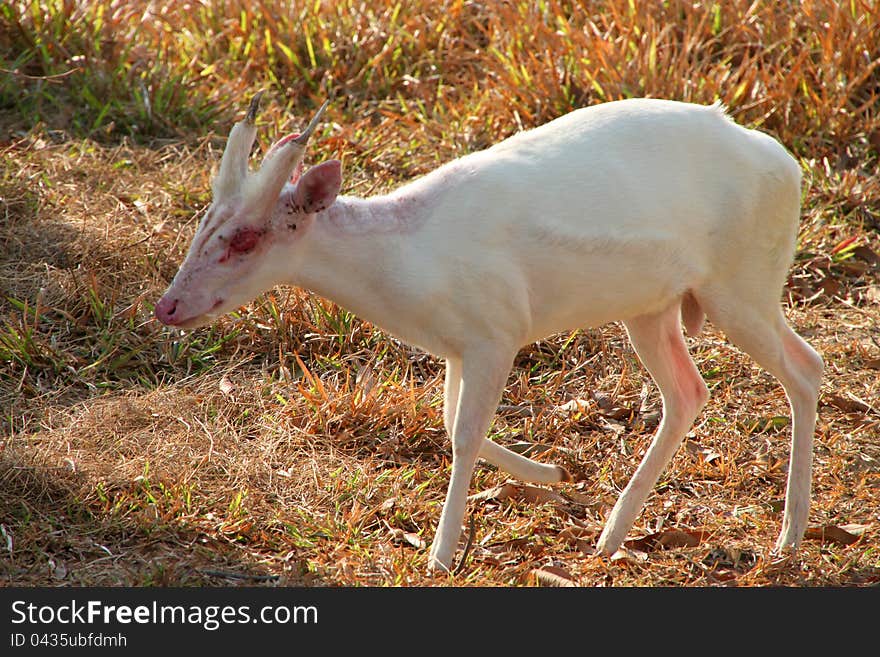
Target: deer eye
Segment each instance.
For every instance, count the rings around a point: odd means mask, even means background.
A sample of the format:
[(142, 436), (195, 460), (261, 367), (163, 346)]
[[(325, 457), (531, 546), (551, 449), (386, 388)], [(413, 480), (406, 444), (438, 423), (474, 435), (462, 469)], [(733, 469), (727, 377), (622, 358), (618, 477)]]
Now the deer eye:
[(241, 254), (249, 252), (256, 246), (261, 233), (253, 229), (245, 228), (235, 233), (230, 240), (229, 245), (229, 249), (233, 252)]

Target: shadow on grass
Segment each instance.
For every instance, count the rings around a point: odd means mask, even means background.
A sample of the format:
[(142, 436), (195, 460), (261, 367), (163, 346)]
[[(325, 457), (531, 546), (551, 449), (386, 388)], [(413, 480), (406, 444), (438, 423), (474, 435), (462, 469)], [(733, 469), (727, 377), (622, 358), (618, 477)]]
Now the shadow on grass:
[(149, 509), (102, 509), (100, 501), (83, 501), (79, 493), (87, 486), (86, 477), (63, 466), (52, 467), (23, 463), (7, 450), (0, 458), (0, 527), (1, 531), (0, 586), (300, 586), (320, 584), (315, 574), (306, 572), (305, 562), (285, 555), (286, 571), (278, 576), (252, 558), (246, 544), (223, 540), (182, 520), (166, 520)]

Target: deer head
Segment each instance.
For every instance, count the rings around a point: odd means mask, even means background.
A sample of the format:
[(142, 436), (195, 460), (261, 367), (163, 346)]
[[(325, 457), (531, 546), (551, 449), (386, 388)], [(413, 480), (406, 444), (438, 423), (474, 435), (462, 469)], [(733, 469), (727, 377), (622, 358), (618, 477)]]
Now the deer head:
[(262, 92), (254, 96), (244, 118), (233, 126), (212, 188), (213, 200), (198, 227), (187, 255), (170, 286), (155, 307), (155, 316), (162, 323), (182, 328), (198, 327), (246, 303), (278, 283), (284, 282), (292, 260), (296, 257), (294, 244), (307, 229), (315, 213), (329, 206), (335, 198), (341, 184), (341, 170), (339, 161), (329, 160), (302, 174), (302, 163), (308, 141), (328, 104), (324, 102), (302, 134), (290, 134), (276, 142), (265, 155), (258, 171), (249, 172), (248, 157), (256, 135), (255, 119)]

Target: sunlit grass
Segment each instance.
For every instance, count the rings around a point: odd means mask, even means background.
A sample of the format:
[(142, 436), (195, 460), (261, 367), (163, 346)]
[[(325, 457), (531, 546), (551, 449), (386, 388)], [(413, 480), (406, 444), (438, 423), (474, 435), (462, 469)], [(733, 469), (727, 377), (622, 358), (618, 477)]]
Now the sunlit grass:
[[(880, 145), (880, 9), (875, 2), (464, 2), (153, 2), (32, 0), (0, 4), (0, 528), (13, 538), (13, 551), (0, 560), (0, 580), (14, 583), (174, 585), (276, 582), (296, 584), (535, 584), (535, 569), (562, 567), (580, 584), (862, 585), (880, 580), (877, 550), (877, 441), (880, 182), (876, 172)], [(565, 465), (576, 477), (557, 497), (535, 505), (513, 496), (473, 503), (475, 542), (464, 571), (454, 580), (427, 577), (424, 565), (448, 479), (450, 449), (442, 424), (442, 363), (394, 339), (332, 303), (302, 290), (278, 288), (200, 331), (171, 332), (151, 319), (152, 306), (175, 272), (210, 196), (210, 177), (230, 127), (255, 89), (267, 89), (256, 152), (294, 129), (327, 97), (332, 103), (308, 159), (342, 158), (346, 193), (366, 195), (390, 189), (445, 162), (584, 105), (642, 95), (725, 105), (738, 122), (771, 132), (797, 156), (805, 172), (804, 209), (797, 256), (784, 298), (789, 318), (829, 364), (820, 411), (812, 525), (863, 525), (864, 539), (852, 546), (808, 541), (801, 564), (778, 564), (771, 558), (787, 461), (788, 411), (782, 389), (710, 327), (689, 344), (713, 397), (632, 531), (644, 537), (668, 527), (704, 532), (702, 544), (612, 563), (589, 556), (608, 509), (631, 474), (659, 418), (660, 401), (618, 326), (586, 328), (529, 345), (517, 357), (491, 436), (502, 443)], [(506, 481), (493, 467), (478, 467), (472, 490), (490, 490)]]

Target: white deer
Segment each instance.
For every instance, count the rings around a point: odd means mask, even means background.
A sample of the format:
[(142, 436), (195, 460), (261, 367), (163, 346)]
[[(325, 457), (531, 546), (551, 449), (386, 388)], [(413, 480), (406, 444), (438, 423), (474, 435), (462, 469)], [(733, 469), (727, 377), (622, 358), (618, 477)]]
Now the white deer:
[(631, 99), (584, 108), (449, 163), (387, 195), (364, 199), (340, 195), (341, 163), (332, 159), (301, 172), (306, 144), (325, 107), (320, 109), (304, 133), (283, 138), (268, 151), (258, 172), (248, 172), (248, 157), (255, 138), (258, 94), (243, 120), (233, 126), (213, 187), (214, 198), (196, 232), (186, 259), (154, 312), (163, 324), (185, 328), (202, 326), (278, 284), (299, 285), (328, 298), (401, 339), (446, 360), (443, 421), (452, 441), (451, 479), (428, 560), (430, 569), (449, 570), (459, 541), (472, 471), (478, 456), (522, 480), (545, 483), (571, 480), (563, 467), (535, 462), (489, 440), (487, 433), (518, 349), (559, 331), (623, 321), (634, 349), (661, 391), (664, 415), (648, 451), (611, 511), (596, 550), (608, 556), (619, 548), (656, 482), (705, 403), (709, 392), (687, 351), (681, 326), (696, 336), (705, 316), (782, 383), (791, 406), (793, 435), (783, 521), (775, 550), (797, 547), (806, 528), (810, 503), (812, 444), (823, 361), (787, 324), (779, 300), (794, 251), (799, 220), (801, 171), (794, 158), (771, 136), (736, 125), (719, 104), (707, 106), (655, 99)]

